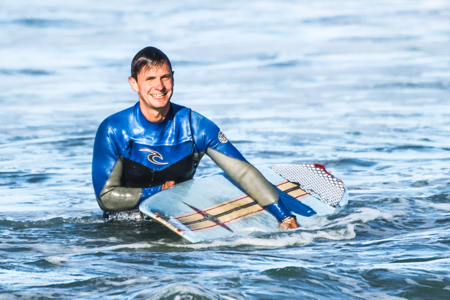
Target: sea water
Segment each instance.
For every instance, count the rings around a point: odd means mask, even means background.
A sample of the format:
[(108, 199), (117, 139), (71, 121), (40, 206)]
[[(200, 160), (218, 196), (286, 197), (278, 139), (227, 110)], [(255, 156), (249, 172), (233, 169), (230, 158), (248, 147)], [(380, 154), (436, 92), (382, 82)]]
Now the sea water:
[[(0, 299), (401, 299), (450, 299), (450, 96), (450, 0), (312, 1), (98, 1), (2, 0), (0, 10)], [(138, 50), (149, 45), (159, 47), (171, 58), (175, 75), (174, 102), (190, 107), (214, 121), (252, 164), (265, 165), (292, 163), (320, 163), (348, 185), (350, 202), (338, 215), (318, 218), (315, 223), (294, 232), (190, 244), (155, 222), (129, 220), (105, 222), (95, 199), (91, 181), (92, 146), (97, 127), (106, 116), (133, 105), (138, 99), (127, 83), (131, 59)], [(196, 175), (201, 176), (220, 171), (208, 158), (203, 159)]]

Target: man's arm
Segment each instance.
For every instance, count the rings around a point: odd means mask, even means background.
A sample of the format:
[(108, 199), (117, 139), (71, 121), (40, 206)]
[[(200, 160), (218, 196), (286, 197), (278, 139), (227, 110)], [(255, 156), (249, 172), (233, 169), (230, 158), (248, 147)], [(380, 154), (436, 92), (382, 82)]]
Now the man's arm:
[(161, 190), (163, 186), (159, 186), (148, 188), (130, 188), (124, 187), (122, 182), (123, 166), (123, 162), (119, 152), (119, 146), (115, 137), (115, 132), (113, 128), (106, 119), (100, 126), (97, 132), (95, 139), (92, 168), (92, 178), (97, 201), (100, 207), (104, 211), (120, 211), (129, 210), (137, 207), (142, 200)]
[(271, 183), (267, 181), (263, 175), (252, 165), (245, 160), (245, 159), (232, 144), (228, 141), (226, 146), (219, 145), (219, 147), (215, 145), (208, 147), (206, 154), (236, 183), (252, 198), (256, 200), (261, 206), (266, 206), (278, 201), (279, 197), (278, 193)]
[[(278, 221), (283, 222), (281, 227), (284, 229), (296, 228), (298, 226), (294, 218), (288, 218), (293, 216), (280, 199), (280, 196), (275, 188), (254, 166), (250, 164), (222, 133), (216, 125), (212, 122), (198, 114), (193, 113), (193, 131), (198, 130), (198, 151), (205, 151), (209, 157), (237, 184), (253, 199), (276, 217)], [(288, 224), (282, 225), (287, 221)]]

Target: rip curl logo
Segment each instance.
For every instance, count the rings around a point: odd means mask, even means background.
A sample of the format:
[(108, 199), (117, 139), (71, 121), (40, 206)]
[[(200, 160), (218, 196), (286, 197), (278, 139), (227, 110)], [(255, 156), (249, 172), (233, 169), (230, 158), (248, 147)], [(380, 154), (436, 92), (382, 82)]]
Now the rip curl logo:
[(218, 136), (219, 141), (222, 143), (227, 143), (228, 141), (228, 140), (225, 135), (224, 135), (222, 131), (219, 131)]
[(160, 165), (164, 165), (168, 164), (168, 162), (164, 162), (156, 161), (155, 158), (157, 158), (161, 160), (163, 160), (163, 158), (161, 154), (153, 150), (149, 149), (141, 149), (140, 151), (146, 152), (150, 152), (150, 153), (147, 157), (149, 161), (155, 164)]

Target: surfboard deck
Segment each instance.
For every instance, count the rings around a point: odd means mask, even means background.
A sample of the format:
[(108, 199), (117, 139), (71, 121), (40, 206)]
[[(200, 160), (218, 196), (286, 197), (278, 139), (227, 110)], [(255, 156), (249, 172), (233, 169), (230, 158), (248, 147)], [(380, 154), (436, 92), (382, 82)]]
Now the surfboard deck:
[[(224, 174), (220, 174), (194, 179), (178, 184), (172, 188), (164, 190), (148, 198), (141, 203), (139, 208), (142, 213), (151, 217), (192, 243), (227, 238), (235, 236), (246, 236), (261, 233), (270, 233), (280, 231), (278, 221), (255, 201), (247, 195)], [(348, 203), (348, 194), (343, 182), (330, 174), (320, 165), (279, 165), (271, 167), (262, 167), (258, 169), (266, 178), (280, 190), (293, 197), (290, 203), (284, 203), (290, 208), (295, 208), (297, 201), (309, 207), (316, 213), (312, 216), (305, 216), (294, 213), (300, 226), (308, 224), (315, 215), (327, 215), (335, 213)]]

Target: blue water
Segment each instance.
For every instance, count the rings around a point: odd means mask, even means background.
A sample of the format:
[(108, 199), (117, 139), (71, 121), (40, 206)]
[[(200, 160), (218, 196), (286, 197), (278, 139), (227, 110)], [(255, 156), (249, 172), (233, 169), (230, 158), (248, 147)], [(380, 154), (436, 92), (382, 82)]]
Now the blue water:
[[(98, 1), (2, 0), (0, 10), (0, 299), (439, 299), (450, 299), (450, 0), (396, 1), (178, 1)], [(336, 216), (319, 218), (315, 224), (292, 233), (191, 244), (152, 221), (128, 221), (104, 222), (93, 194), (90, 173), (93, 139), (99, 123), (107, 116), (134, 104), (138, 98), (128, 85), (129, 63), (136, 52), (148, 44), (160, 48), (171, 58), (175, 72), (175, 103), (189, 106), (216, 122), (249, 161), (255, 164), (320, 163), (346, 183), (351, 197), (348, 206)], [(203, 160), (197, 175), (213, 174), (219, 170), (208, 158)]]

